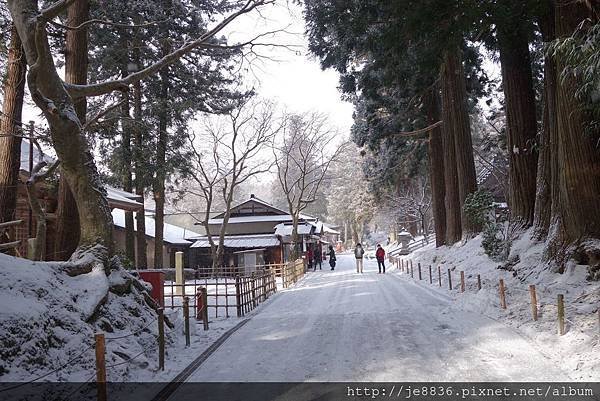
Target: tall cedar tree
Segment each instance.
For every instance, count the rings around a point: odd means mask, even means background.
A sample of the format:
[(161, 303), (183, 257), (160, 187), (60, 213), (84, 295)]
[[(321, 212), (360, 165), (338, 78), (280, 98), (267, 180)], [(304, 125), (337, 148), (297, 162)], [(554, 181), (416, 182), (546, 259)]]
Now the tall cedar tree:
[[(556, 176), (552, 176), (552, 199), (552, 210), (548, 247), (549, 254), (561, 258), (565, 256), (576, 256), (579, 261), (596, 265), (600, 257), (600, 248), (597, 243), (600, 236), (600, 209), (597, 204), (600, 197), (600, 153), (597, 148), (600, 141), (600, 132), (596, 131), (589, 132), (585, 129), (593, 117), (588, 113), (583, 100), (574, 95), (581, 85), (580, 77), (568, 71), (569, 66), (565, 55), (558, 52), (556, 56), (556, 89), (555, 98), (556, 114), (557, 152), (551, 155), (550, 166), (556, 166)], [(561, 0), (555, 3), (555, 21), (556, 35), (558, 39), (570, 37), (586, 21), (596, 24), (599, 22), (600, 6), (597, 2), (566, 2)]]
[(22, 136), (21, 122), (24, 93), (26, 63), (20, 39), (14, 26), (11, 31), (7, 69), (4, 85), (4, 99), (0, 117), (0, 222), (13, 221), (15, 217), (17, 189), (19, 174)]
[(533, 83), (532, 62), (529, 49), (529, 39), (532, 35), (533, 28), (529, 16), (527, 15), (524, 2), (497, 2), (495, 13), (497, 44), (500, 56), (502, 79), (505, 100), (506, 126), (509, 160), (509, 205), (512, 221), (526, 228), (533, 224), (534, 211), (535, 207), (537, 160), (538, 153), (536, 143), (537, 129), (536, 104)]
[[(67, 260), (75, 252), (80, 240), (79, 218), (77, 204), (64, 174), (62, 172), (59, 182), (56, 236), (54, 260)], [(65, 82), (75, 84), (86, 84), (88, 68), (88, 35), (87, 28), (75, 30), (67, 30), (65, 45)], [(73, 27), (78, 26), (89, 19), (89, 0), (76, 0), (67, 9), (67, 25)], [(74, 100), (75, 111), (82, 125), (86, 122), (87, 104), (85, 97)]]

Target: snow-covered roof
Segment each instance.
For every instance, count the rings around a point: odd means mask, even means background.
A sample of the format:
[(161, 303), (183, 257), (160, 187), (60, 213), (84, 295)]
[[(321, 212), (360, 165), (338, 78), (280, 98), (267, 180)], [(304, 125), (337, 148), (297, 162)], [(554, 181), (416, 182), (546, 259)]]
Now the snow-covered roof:
[(324, 233), (331, 234), (340, 235), (340, 233), (339, 231), (332, 228), (332, 227), (325, 223), (323, 223), (323, 229)]
[[(139, 210), (143, 208), (143, 204), (135, 201), (141, 199), (138, 195), (128, 192), (109, 186), (105, 186), (107, 193), (107, 199), (110, 207), (133, 211)], [(21, 143), (20, 166), (20, 170), (29, 175), (29, 166), (30, 144), (28, 140), (24, 139)], [(37, 147), (33, 146), (33, 165), (38, 164), (40, 153)], [(44, 160), (49, 164), (54, 163), (55, 159), (43, 153), (42, 156)]]
[[(190, 245), (193, 241), (188, 238), (196, 237), (200, 237), (200, 234), (192, 231), (172, 224), (164, 223), (163, 226), (163, 241), (172, 244)], [(114, 225), (121, 228), (125, 228), (125, 211), (118, 209), (113, 209), (112, 214)], [(145, 234), (150, 237), (155, 238), (155, 221), (152, 217), (146, 216), (145, 219)], [(137, 223), (134, 218), (134, 229), (137, 229)]]
[[(273, 234), (260, 234), (258, 235), (240, 235), (224, 236), (224, 246), (230, 248), (262, 248), (279, 246), (281, 241)], [(199, 237), (191, 247), (194, 248), (209, 248), (210, 244), (207, 237)], [(213, 236), (213, 241), (218, 242), (218, 236)]]
[[(293, 225), (281, 223), (275, 226), (275, 235), (281, 236), (283, 237), (292, 235)], [(311, 234), (313, 229), (315, 226), (309, 223), (299, 223), (297, 229), (298, 235), (307, 235)]]
[[(273, 214), (278, 215), (285, 215), (289, 214), (285, 211), (270, 204), (269, 203), (258, 198), (251, 194), (250, 198), (238, 204), (231, 207), (231, 214), (235, 216), (238, 211), (243, 209), (248, 206), (248, 204), (255, 204), (260, 207), (269, 211), (269, 215)], [(214, 217), (217, 219), (222, 219), (225, 213), (223, 212)], [(257, 213), (252, 215), (266, 215), (263, 213), (257, 212)], [(256, 206), (252, 205), (252, 212)], [(236, 217), (241, 217), (240, 215)]]
[[(20, 170), (29, 173), (29, 165), (30, 143), (28, 140), (24, 139), (21, 142), (20, 165)], [(37, 147), (35, 145), (33, 148), (33, 163), (34, 167), (39, 160), (40, 153)], [(53, 163), (55, 159), (45, 154), (42, 154), (44, 160), (48, 163)]]
[[(239, 224), (259, 222), (292, 222), (292, 217), (288, 214), (284, 215), (260, 215), (248, 216), (232, 217), (228, 220), (228, 224)], [(222, 218), (213, 218), (208, 221), (208, 224), (215, 225), (224, 223)], [(300, 218), (304, 220), (316, 220), (316, 218), (309, 216), (301, 214)]]

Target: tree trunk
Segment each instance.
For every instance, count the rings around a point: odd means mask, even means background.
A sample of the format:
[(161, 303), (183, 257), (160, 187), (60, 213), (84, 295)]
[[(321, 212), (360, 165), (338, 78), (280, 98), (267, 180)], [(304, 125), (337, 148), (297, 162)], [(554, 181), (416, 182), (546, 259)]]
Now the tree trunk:
[[(600, 141), (600, 132), (586, 132), (585, 128), (591, 117), (585, 114), (585, 109), (582, 100), (575, 98), (575, 91), (581, 84), (578, 78), (571, 74), (560, 76), (566, 65), (562, 57), (559, 53), (556, 58), (557, 88), (556, 98), (557, 120), (557, 152), (556, 159), (558, 184), (557, 197), (557, 207), (552, 209), (551, 226), (548, 242), (549, 256), (558, 256), (559, 263), (564, 257), (574, 256), (581, 263), (587, 263), (591, 260), (597, 260), (600, 250), (597, 245), (600, 234), (600, 210), (598, 201), (600, 197), (600, 153), (597, 148)], [(556, 37), (561, 38), (569, 37), (586, 17), (597, 23), (597, 8), (594, 13), (588, 7), (588, 3), (574, 2), (566, 4), (562, 2), (556, 6)]]
[[(80, 225), (77, 204), (64, 174), (61, 172), (59, 184), (57, 218), (56, 237), (54, 255), (54, 260), (67, 260), (75, 251), (80, 241)], [(76, 84), (87, 84), (88, 57), (88, 38), (87, 29), (66, 30), (65, 59), (65, 82)], [(68, 7), (67, 16), (67, 26), (78, 26), (89, 19), (89, 5), (88, 0), (76, 0)], [(86, 121), (87, 105), (85, 98), (74, 99), (74, 107), (79, 119), (82, 124)]]
[[(444, 151), (442, 143), (442, 128), (439, 127), (429, 131), (428, 153), (430, 182), (431, 182), (432, 212), (436, 237), (436, 248), (445, 245), (446, 231), (446, 211), (444, 203), (445, 194), (444, 179)], [(427, 95), (427, 124), (430, 125), (435, 123), (441, 119), (441, 113), (439, 99), (439, 91), (436, 89), (431, 91)]]
[[(20, 136), (23, 132), (21, 125), (25, 81), (26, 63), (19, 36), (14, 26), (11, 30), (11, 39), (10, 43), (6, 78), (4, 88), (4, 99), (0, 121), (0, 222), (13, 221), (15, 218), (17, 187), (19, 178), (21, 144), (22, 140)], [(14, 230), (9, 230), (10, 239), (14, 242), (15, 234)], [(13, 254), (11, 249), (8, 253)]]
[[(133, 165), (135, 173), (135, 192), (140, 198), (139, 202), (144, 203), (144, 198), (146, 186), (146, 178), (145, 164), (143, 159), (144, 155), (143, 147), (144, 141), (144, 133), (142, 119), (142, 93), (141, 82), (138, 81), (133, 84), (133, 99), (134, 127), (133, 131), (134, 135), (134, 148), (132, 153), (133, 159)], [(145, 219), (145, 205), (140, 212), (136, 212), (136, 259), (136, 268), (147, 268), (147, 249)], [(133, 48), (133, 57), (137, 70), (141, 69), (141, 65), (138, 35), (136, 31), (134, 50)]]
[(74, 109), (73, 102), (56, 70), (46, 35), (46, 26), (43, 20), (31, 17), (38, 14), (37, 0), (9, 0), (8, 5), (14, 22), (22, 42), (30, 70), (27, 79), (34, 103), (40, 108), (50, 127), (50, 134), (54, 147), (62, 166), (62, 170), (74, 194), (77, 203), (81, 227), (80, 247), (97, 246), (95, 256), (104, 260), (108, 255), (112, 254), (112, 221), (104, 189), (88, 144)]
[(453, 88), (452, 84), (448, 81), (452, 79), (452, 75), (447, 71), (450, 66), (444, 61), (441, 72), (442, 92), (442, 115), (443, 119), (442, 134), (444, 177), (445, 190), (444, 193), (444, 200), (446, 221), (445, 244), (451, 245), (459, 241), (462, 235), (461, 218), (461, 209), (458, 188), (459, 184), (455, 148), (455, 137), (452, 125), (453, 123), (452, 118)]
[[(467, 195), (476, 191), (477, 187), (467, 101), (466, 84), (460, 49), (456, 48), (445, 52), (442, 70), (442, 103), (445, 137), (450, 138), (445, 146), (450, 147), (454, 144), (454, 155), (456, 166), (455, 171), (448, 167), (452, 161), (444, 159), (444, 163), (447, 179), (449, 174), (455, 174), (455, 178), (450, 178), (451, 182), (446, 184), (446, 197), (456, 197), (453, 193), (456, 189), (455, 182), (457, 182), (458, 194), (458, 205), (455, 199), (451, 200), (451, 205), (447, 205), (447, 214), (460, 214), (460, 225), (456, 224), (452, 227), (448, 224), (447, 230), (450, 234), (447, 243), (451, 244), (458, 241), (457, 236), (469, 236), (481, 229), (474, 226), (466, 217), (463, 207)], [(455, 220), (454, 215), (449, 221)]]
[[(545, 57), (544, 64), (543, 124), (539, 146), (540, 151), (538, 161), (536, 185), (536, 197), (534, 213), (534, 239), (543, 240), (547, 237), (550, 224), (550, 219), (552, 208), (552, 187), (556, 185), (552, 179), (553, 173), (557, 178), (557, 166), (551, 163), (557, 159), (550, 156), (557, 154), (556, 107), (556, 68), (552, 57)], [(554, 12), (552, 1), (548, 0), (549, 7), (545, 8), (549, 13), (540, 16), (538, 21), (544, 42), (549, 42), (555, 39)]]
[[(163, 240), (164, 218), (165, 194), (166, 168), (166, 150), (168, 139), (167, 131), (169, 119), (168, 105), (169, 87), (168, 67), (164, 67), (159, 73), (161, 82), (161, 108), (159, 117), (158, 136), (156, 154), (156, 172), (153, 190), (155, 203), (155, 239), (154, 268), (163, 268)], [(169, 45), (164, 44), (163, 54), (168, 54), (170, 50)]]
[[(523, 227), (528, 227), (533, 224), (536, 190), (537, 151), (535, 146), (537, 129), (536, 108), (528, 37), (529, 33), (525, 25), (523, 12), (512, 16), (516, 12), (512, 10), (506, 16), (499, 18), (497, 32), (499, 50), (500, 56), (507, 125), (507, 143), (509, 152), (509, 196), (508, 201), (512, 221)], [(506, 18), (510, 14), (513, 18)]]
[[(130, 110), (129, 93), (122, 93), (121, 118), (121, 141), (123, 165), (122, 168), (122, 183), (124, 192), (133, 192), (132, 165), (131, 136), (132, 128)], [(125, 211), (125, 253), (127, 258), (135, 265), (135, 246), (134, 217), (133, 212)], [(125, 52), (121, 63), (121, 76), (126, 77), (129, 73), (129, 66), (131, 62), (129, 52)], [(122, 49), (128, 49), (130, 37), (126, 28), (119, 32), (120, 45)]]

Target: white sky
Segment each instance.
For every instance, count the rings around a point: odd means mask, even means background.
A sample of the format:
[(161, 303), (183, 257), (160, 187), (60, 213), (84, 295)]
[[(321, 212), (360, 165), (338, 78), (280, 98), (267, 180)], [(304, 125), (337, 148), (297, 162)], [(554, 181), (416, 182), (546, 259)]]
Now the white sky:
[(248, 66), (248, 79), (255, 87), (259, 95), (276, 101), (289, 112), (319, 111), (329, 116), (332, 127), (336, 128), (347, 137), (352, 123), (353, 105), (340, 99), (340, 93), (337, 89), (338, 83), (338, 74), (331, 70), (322, 71), (317, 60), (310, 57), (307, 47), (307, 41), (304, 35), (304, 23), (300, 7), (285, 0), (280, 0), (276, 5), (266, 7), (241, 18), (226, 31), (230, 43), (247, 40), (262, 33), (286, 30), (260, 39), (261, 43), (274, 43), (278, 45), (292, 45), (293, 48), (278, 47), (274, 48), (260, 47), (255, 50), (262, 57), (253, 61)]

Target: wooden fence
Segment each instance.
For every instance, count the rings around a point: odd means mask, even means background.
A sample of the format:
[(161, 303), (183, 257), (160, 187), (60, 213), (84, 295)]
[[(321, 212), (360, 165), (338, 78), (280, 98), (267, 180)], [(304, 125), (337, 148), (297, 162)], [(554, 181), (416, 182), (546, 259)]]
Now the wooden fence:
[(287, 288), (296, 283), (305, 274), (306, 270), (303, 259), (298, 259), (294, 262), (290, 262), (285, 265), (281, 273), (282, 280), (284, 288)]
[(255, 266), (254, 271), (247, 273), (243, 267), (239, 267), (215, 270), (211, 268), (204, 268), (196, 269), (196, 278), (192, 280), (187, 280), (182, 284), (178, 284), (173, 281), (165, 282), (164, 289), (165, 308), (182, 308), (184, 295), (190, 297), (190, 307), (195, 311), (201, 303), (197, 295), (202, 287), (206, 289), (207, 303), (206, 307), (211, 317), (229, 317), (233, 315), (243, 316), (276, 292), (277, 288), (277, 278), (281, 278), (283, 288), (287, 288), (294, 284), (303, 276), (305, 269), (303, 259), (283, 264), (270, 264)]
[[(566, 331), (565, 321), (568, 320), (565, 316), (565, 303), (564, 294), (557, 294), (556, 303), (550, 302), (545, 302), (543, 306), (551, 306), (556, 308), (557, 312), (556, 316), (558, 328), (557, 331), (559, 335), (564, 335)], [(524, 293), (528, 293), (531, 307), (531, 316), (533, 321), (538, 321), (542, 305), (539, 300), (535, 285), (528, 285), (527, 289), (513, 287), (512, 290)], [(458, 271), (460, 286), (454, 288), (459, 288), (460, 293), (465, 293), (469, 288), (479, 292), (483, 287), (481, 274), (476, 274), (476, 282), (467, 283), (464, 271)], [(508, 302), (507, 297), (509, 288), (506, 285), (504, 280), (500, 278), (498, 281), (497, 286), (487, 279), (484, 283), (491, 283), (491, 286), (498, 291), (498, 303), (500, 308), (504, 310), (508, 309)], [(414, 269), (412, 259), (403, 259), (396, 256), (390, 256), (390, 261), (397, 269), (414, 279)], [(432, 270), (432, 266), (430, 264), (428, 268), (429, 275), (428, 279), (431, 286), (436, 281), (441, 289), (445, 276), (441, 270), (441, 266), (438, 265), (436, 270)], [(447, 279), (448, 289), (452, 291), (452, 269), (447, 268)], [(596, 311), (598, 327), (598, 331), (600, 334), (600, 306)], [(418, 280), (422, 280), (421, 273), (421, 264), (417, 262), (418, 274)], [(433, 277), (437, 272), (437, 280)]]
[(276, 285), (275, 276), (272, 272), (264, 271), (260, 271), (250, 276), (242, 277), (236, 277), (236, 294), (237, 316), (241, 317), (255, 308), (261, 303), (267, 300), (270, 296), (276, 292)]
[[(4, 222), (0, 223), (0, 243), (0, 251), (4, 251), (8, 250), (13, 249), (17, 252), (17, 256), (22, 256), (18, 254), (18, 248), (23, 244), (23, 240), (13, 240), (16, 238), (10, 238), (9, 230), (22, 224), (23, 224), (23, 220), (17, 220), (13, 221)], [(4, 240), (9, 240), (6, 242), (1, 242)]]

